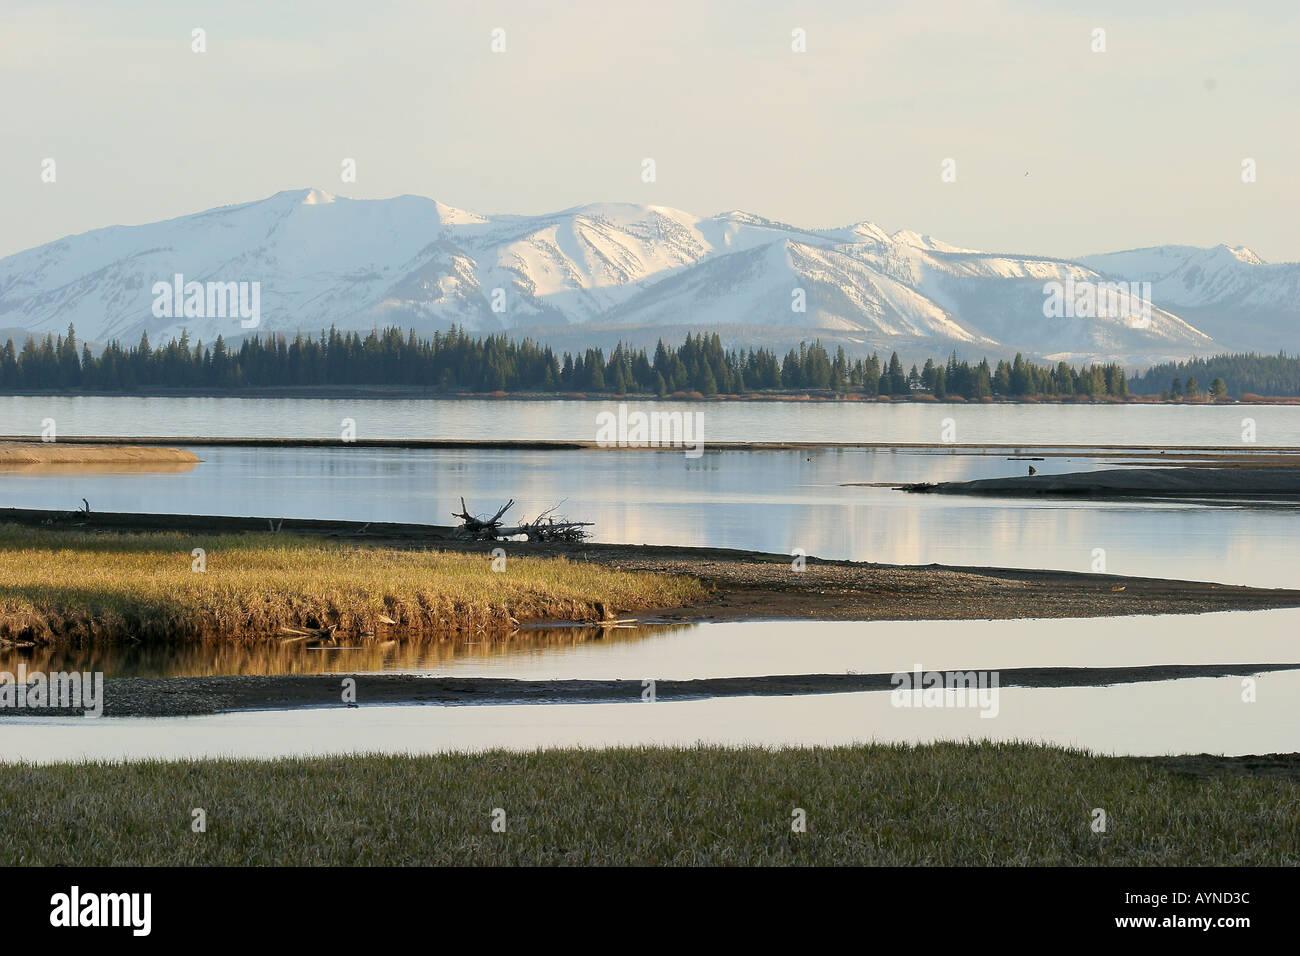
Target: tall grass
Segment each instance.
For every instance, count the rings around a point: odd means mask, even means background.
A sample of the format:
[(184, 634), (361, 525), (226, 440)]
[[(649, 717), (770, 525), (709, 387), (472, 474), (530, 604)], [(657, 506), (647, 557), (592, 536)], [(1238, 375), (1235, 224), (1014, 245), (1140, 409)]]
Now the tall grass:
[[(82, 865), (296, 865), (625, 864), (1294, 865), (1300, 862), (1300, 780), (1243, 776), (1194, 779), (1148, 762), (1024, 744), (943, 744), (798, 749), (646, 748), (427, 756), (365, 756), (280, 760), (0, 766), (0, 820), (6, 822), (0, 864)], [(193, 808), (206, 810), (207, 832), (191, 831)], [(491, 830), (491, 812), (505, 810), (505, 833)], [(1092, 831), (1095, 808), (1106, 810), (1106, 832)], [(806, 833), (791, 827), (795, 808), (806, 811)]]
[[(616, 571), (559, 558), (526, 558), (507, 555), (504, 572), (493, 572), (489, 555), (383, 549), (288, 535), (90, 534), (0, 524), (0, 639), (49, 642), (104, 640), (238, 639), (273, 635), (280, 627), (321, 628), (336, 626), (340, 635), (399, 636), (403, 634), (505, 629), (529, 619), (591, 619), (598, 605), (620, 610), (681, 606), (703, 597), (704, 587), (688, 577)], [(203, 549), (206, 571), (195, 571), (194, 550)]]

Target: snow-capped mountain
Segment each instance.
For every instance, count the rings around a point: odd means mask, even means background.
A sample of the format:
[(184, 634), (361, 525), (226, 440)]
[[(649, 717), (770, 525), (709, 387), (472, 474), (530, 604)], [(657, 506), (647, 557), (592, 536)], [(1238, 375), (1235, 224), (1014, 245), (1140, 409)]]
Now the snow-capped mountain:
[(1219, 245), (1209, 249), (1175, 245), (1147, 248), (1085, 257), (1079, 261), (1101, 273), (1130, 281), (1151, 281), (1153, 299), (1184, 316), (1219, 341), (1230, 344), (1235, 348), (1274, 351), (1282, 347), (1294, 352), (1300, 342), (1300, 263), (1266, 263), (1249, 248)]
[[(254, 334), (399, 325), (427, 334), (455, 323), (472, 330), (562, 334), (568, 341), (584, 330), (644, 339), (646, 331), (726, 327), (731, 344), (780, 344), (812, 335), (858, 347), (997, 355), (1019, 350), (1041, 357), (1142, 362), (1196, 354), (1236, 343), (1227, 335), (1220, 344), (1171, 311), (1185, 302), (1166, 289), (1190, 258), (1165, 268), (1154, 254), (1122, 253), (1075, 262), (1043, 257), (981, 253), (908, 231), (889, 233), (869, 221), (834, 229), (805, 229), (738, 211), (703, 217), (663, 206), (603, 203), (537, 216), (482, 216), (417, 196), (353, 201), (310, 188), (151, 224), (95, 230), (0, 259), (0, 329), (61, 333), (72, 322), (83, 341), (134, 343), (144, 331), (156, 345), (187, 330), (192, 341)], [(1149, 319), (1047, 317), (1046, 284), (1087, 284), (1120, 277), (1152, 281), (1154, 303), (1133, 299)], [(1252, 303), (1261, 294), (1249, 275), (1219, 270), (1205, 295)], [(1267, 267), (1237, 260), (1243, 268), (1274, 269), (1294, 293), (1298, 266)], [(236, 302), (257, 311), (236, 312)]]

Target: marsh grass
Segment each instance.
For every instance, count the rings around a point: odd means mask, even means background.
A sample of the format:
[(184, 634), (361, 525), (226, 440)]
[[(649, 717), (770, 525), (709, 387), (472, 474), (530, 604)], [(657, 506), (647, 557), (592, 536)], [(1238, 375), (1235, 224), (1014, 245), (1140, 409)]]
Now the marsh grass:
[[(634, 864), (1293, 865), (1300, 861), (1300, 781), (1255, 777), (1193, 779), (1138, 759), (1105, 757), (1029, 744), (944, 743), (800, 749), (650, 748), (296, 759), (0, 767), (0, 863), (54, 865), (291, 865)], [(206, 809), (207, 833), (191, 832), (191, 809)], [(1091, 832), (1092, 809), (1107, 810), (1107, 833)], [(495, 807), (506, 811), (506, 833), (493, 833), (490, 814)], [(807, 812), (807, 833), (791, 832), (792, 809)]]
[[(0, 639), (37, 641), (236, 639), (274, 635), (279, 627), (322, 628), (337, 625), (339, 634), (388, 636), (508, 629), (516, 622), (538, 619), (591, 619), (598, 603), (621, 611), (686, 605), (705, 595), (702, 585), (688, 577), (616, 571), (560, 558), (526, 558), (507, 556), (505, 571), (493, 572), (489, 555), (383, 549), (282, 534), (259, 533), (219, 536), (175, 534), (92, 534), (0, 525)], [(193, 550), (205, 551), (206, 572), (193, 571)]]

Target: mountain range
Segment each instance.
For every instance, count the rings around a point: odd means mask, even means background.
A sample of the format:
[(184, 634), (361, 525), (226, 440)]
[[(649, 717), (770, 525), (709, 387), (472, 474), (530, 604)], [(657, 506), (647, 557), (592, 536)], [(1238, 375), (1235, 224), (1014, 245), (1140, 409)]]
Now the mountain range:
[[(691, 330), (718, 329), (728, 345), (784, 347), (815, 336), (853, 351), (896, 350), (907, 355), (1007, 355), (1018, 350), (1039, 359), (1147, 363), (1237, 349), (1292, 350), (1300, 346), (1300, 263), (1267, 264), (1245, 247), (1164, 246), (1070, 259), (968, 250), (910, 231), (887, 232), (869, 221), (833, 229), (806, 229), (738, 211), (703, 217), (663, 206), (603, 202), (539, 216), (473, 214), (421, 196), (356, 201), (307, 188), (151, 224), (109, 227), (62, 239), (0, 259), (0, 330), (21, 334), (63, 333), (71, 322), (82, 340), (134, 344), (145, 331), (155, 345), (188, 331), (191, 341), (267, 333), (402, 326), (425, 334), (457, 324), (471, 331), (527, 334), (562, 347), (678, 339)], [(1149, 301), (1141, 300), (1145, 323), (1126, 317), (1046, 317), (1045, 283), (1106, 282), (1150, 283)], [(260, 312), (252, 329), (237, 316), (206, 314), (202, 295), (190, 314), (173, 314), (171, 292), (159, 310), (160, 291), (181, 275), (184, 283), (258, 283)]]

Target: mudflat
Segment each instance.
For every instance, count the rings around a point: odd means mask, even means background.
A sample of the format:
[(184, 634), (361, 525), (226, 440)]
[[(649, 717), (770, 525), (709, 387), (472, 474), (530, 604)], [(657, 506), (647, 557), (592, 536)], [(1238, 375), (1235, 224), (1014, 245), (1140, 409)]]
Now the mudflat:
[(1047, 495), (1110, 498), (1202, 498), (1235, 500), (1256, 499), (1291, 501), (1300, 499), (1300, 467), (1280, 467), (1275, 463), (1261, 465), (1233, 462), (1184, 467), (1136, 468), (1008, 477), (952, 482), (903, 484), (897, 487), (904, 491), (922, 493), (987, 495), (1023, 497)]
[[(355, 705), (440, 705), (634, 702), (644, 700), (647, 684), (642, 680), (526, 680), (338, 672), (330, 675), (257, 675), (138, 678), (106, 678), (103, 691), (104, 717), (157, 717), (190, 716), (242, 710), (277, 710), (308, 707), (345, 707), (343, 688), (345, 679), (355, 682), (348, 692)], [(898, 686), (893, 673), (869, 674), (818, 674), (659, 680), (648, 674), (644, 680), (653, 680), (655, 701), (664, 701), (745, 696), (777, 696), (861, 692), (891, 692)], [(1036, 667), (999, 669), (998, 688), (1094, 687), (1137, 682), (1239, 676), (1300, 669), (1299, 663), (1162, 665), (1122, 667)], [(29, 709), (0, 708), (0, 716), (36, 718), (80, 714), (55, 708)]]

